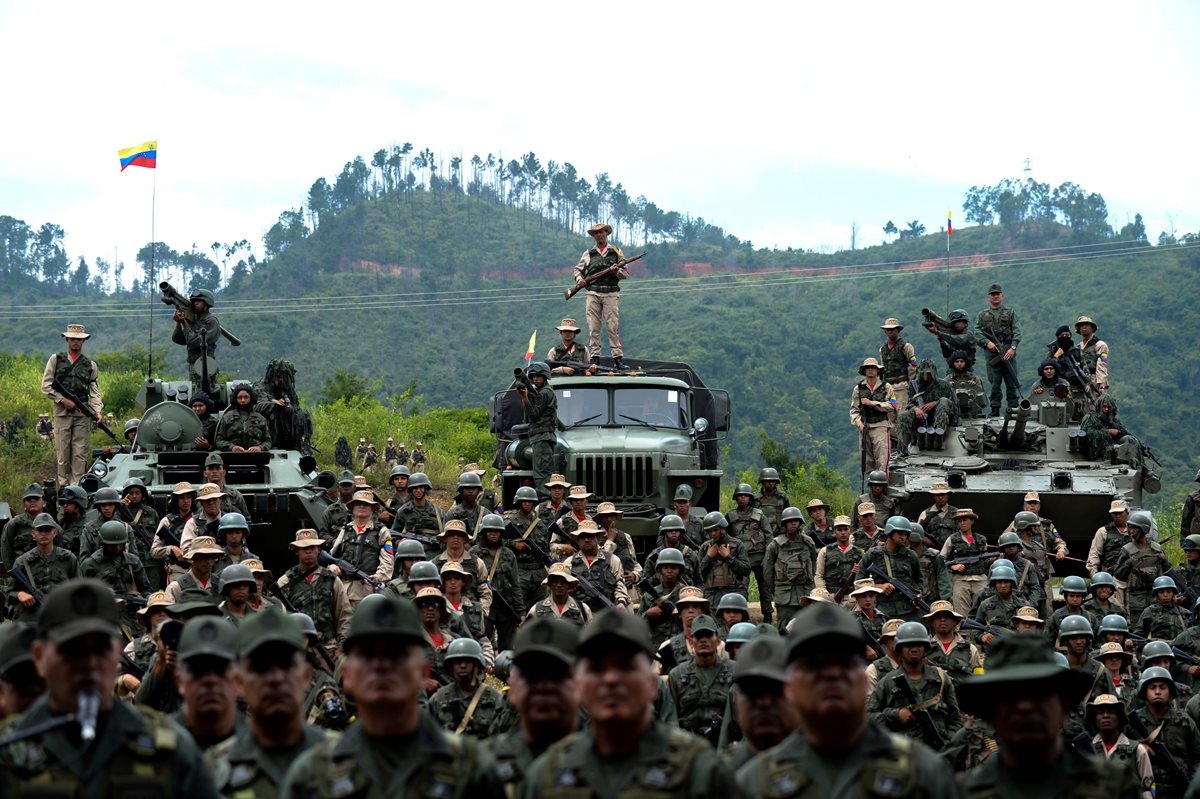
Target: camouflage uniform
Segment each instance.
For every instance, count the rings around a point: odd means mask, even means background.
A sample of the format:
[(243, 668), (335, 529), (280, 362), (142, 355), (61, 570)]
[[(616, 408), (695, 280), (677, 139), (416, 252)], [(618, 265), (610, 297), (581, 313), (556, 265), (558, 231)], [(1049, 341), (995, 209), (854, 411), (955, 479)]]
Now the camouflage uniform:
[(777, 621), (782, 629), (800, 609), (800, 600), (811, 592), (815, 586), (815, 555), (811, 541), (799, 533), (794, 540), (784, 535), (775, 536), (767, 546), (762, 568), (764, 579), (763, 593), (771, 597), (778, 612)]
[[(540, 582), (546, 577), (546, 565), (529, 548), (522, 552), (516, 552), (514, 547), (520, 589), (524, 604), (515, 607), (519, 610), (546, 596), (546, 589)], [(525, 516), (517, 509), (507, 511), (504, 515), (506, 522), (510, 522), (524, 536), (528, 530), (528, 537), (545, 553), (549, 554), (549, 532), (546, 521), (538, 515), (535, 508), (533, 516)], [(511, 548), (517, 539), (506, 538), (505, 545)]]
[(531, 749), (522, 729), (518, 727), (480, 742), (481, 748), (489, 753), (496, 761), (496, 772), (505, 785), (506, 797), (513, 799), (522, 796), (525, 776), (532, 764), (544, 751)]
[(699, 668), (694, 660), (675, 666), (670, 672), (668, 683), (676, 704), (680, 728), (706, 739), (715, 746), (719, 738), (723, 714), (733, 686), (733, 662), (725, 658), (718, 658), (713, 666), (706, 669)]
[[(1170, 707), (1161, 720), (1155, 718), (1147, 705), (1130, 712), (1130, 727), (1141, 735), (1149, 736), (1157, 731), (1156, 740), (1162, 742), (1187, 775), (1194, 775), (1200, 764), (1200, 733), (1195, 722), (1178, 708)], [(1157, 796), (1182, 796), (1187, 785), (1179, 780), (1162, 757), (1152, 757)]]
[(751, 507), (761, 510), (771, 530), (780, 530), (780, 517), (783, 510), (791, 505), (790, 501), (786, 494), (777, 487), (773, 493), (768, 495), (761, 489), (753, 496)]
[[(539, 389), (531, 385), (528, 395), (528, 403), (523, 405), (524, 420), (529, 426), (529, 437), (533, 479), (540, 496), (548, 497), (548, 490), (544, 486), (554, 471), (554, 448), (558, 423), (557, 410), (557, 396), (549, 384)], [(610, 328), (610, 337), (614, 336)]]
[[(482, 608), (483, 615), (489, 615), (493, 603), (491, 587), (488, 582), (488, 572), (482, 560), (466, 551), (458, 560), (461, 565), (472, 577), (463, 594), (478, 602)], [(444, 549), (431, 560), (439, 569), (452, 559)]]
[[(863, 610), (857, 608), (851, 613), (858, 621), (868, 636), (868, 640), (880, 641), (884, 624), (892, 617), (880, 610), (875, 610), (872, 616), (868, 616)], [(882, 597), (881, 593), (878, 597)]]
[(902, 515), (899, 499), (888, 493), (886, 485), (883, 491), (877, 498), (870, 490), (858, 496), (852, 506), (851, 521), (852, 528), (859, 529), (861, 525), (858, 513), (858, 508), (861, 504), (870, 503), (874, 505), (877, 520), (885, 520), (893, 515)]
[(938, 599), (952, 602), (952, 585), (950, 579), (950, 574), (945, 564), (945, 560), (938, 551), (927, 547), (923, 554), (918, 555), (921, 568), (921, 582), (914, 589), (920, 591), (926, 600), (932, 602)]
[(255, 797), (259, 799), (275, 799), (284, 780), (286, 768), (282, 768), (309, 749), (325, 742), (336, 740), (335, 736), (317, 727), (305, 724), (302, 740), (286, 752), (291, 756), (285, 760), (280, 757), (283, 753), (279, 750), (262, 748), (249, 727), (235, 727), (235, 734), (205, 752), (205, 758), (221, 796), (236, 797)]
[(319, 567), (306, 580), (299, 566), (293, 566), (277, 581), (284, 593), (299, 612), (307, 613), (312, 619), (323, 646), (328, 650), (339, 649), (348, 629), (352, 608), (343, 582), (325, 567)]
[[(80, 562), (78, 568), (78, 577), (94, 577), (106, 583), (115, 593), (141, 596), (149, 592), (149, 584), (140, 560), (135, 556), (123, 550), (112, 557), (101, 547)], [(135, 608), (126, 606), (122, 614), (122, 623), (135, 630), (138, 620)]]
[[(424, 507), (418, 507), (413, 499), (401, 506), (392, 525), (393, 532), (401, 531), (414, 532), (429, 536), (435, 536), (440, 533), (444, 524), (444, 518), (442, 513), (432, 501), (427, 498)], [(423, 543), (426, 551), (427, 558), (432, 559), (440, 553), (440, 546), (435, 546)]]
[(1091, 612), (1081, 608), (1081, 612), (1077, 613), (1070, 612), (1069, 607), (1065, 606), (1058, 609), (1052, 614), (1047, 621), (1045, 632), (1048, 638), (1053, 642), (1057, 642), (1059, 630), (1064, 619), (1071, 615), (1079, 615), (1084, 617), (1090, 625), (1094, 633), (1098, 631), (1099, 625), (1099, 618)]
[[(495, 554), (485, 545), (481, 543), (471, 548), (468, 553), (484, 565), (493, 597), (490, 609), (490, 617), (499, 637), (499, 649), (508, 649), (516, 629), (522, 620), (527, 605), (518, 566), (518, 557), (513, 550), (501, 544)], [(507, 610), (502, 602), (495, 601), (498, 594), (512, 611)]]
[[(591, 564), (581, 551), (570, 557), (568, 562), (573, 574), (583, 577), (593, 584), (610, 602), (617, 605), (629, 603), (628, 591), (624, 581), (624, 571), (617, 556), (600, 551)], [(597, 612), (605, 608), (602, 601), (588, 594), (583, 600), (593, 611)]]
[(330, 699), (335, 699), (344, 706), (344, 696), (338, 683), (323, 669), (313, 665), (312, 670), (313, 674), (309, 689), (305, 698), (304, 713), (307, 724), (326, 729), (343, 729), (346, 725), (346, 719), (335, 720), (330, 718), (326, 711), (325, 704)]
[(923, 527), (927, 536), (933, 543), (933, 547), (940, 549), (946, 539), (959, 530), (952, 516), (958, 511), (955, 506), (948, 503), (945, 507), (939, 510), (935, 504), (920, 513), (917, 520)]
[[(657, 603), (657, 598), (647, 592), (642, 592), (638, 613), (646, 620), (650, 627), (653, 646), (656, 651), (664, 642), (677, 635), (682, 633), (682, 624), (677, 611), (665, 613), (656, 620), (646, 619), (646, 612)], [(686, 584), (681, 581), (666, 595), (665, 601), (675, 603), (678, 599), (680, 591)]]
[(715, 606), (726, 593), (737, 593), (747, 597), (748, 591), (748, 576), (751, 572), (751, 565), (744, 544), (739, 540), (724, 534), (720, 543), (729, 546), (730, 554), (728, 558), (722, 558), (717, 555), (709, 556), (707, 545), (701, 551), (700, 574), (706, 599)]
[(268, 422), (262, 415), (253, 411), (245, 413), (232, 409), (222, 416), (216, 431), (216, 447), (224, 451), (231, 451), (236, 445), (247, 449), (256, 445), (263, 450), (270, 450), (272, 446)]
[[(388, 528), (379, 522), (369, 522), (360, 533), (354, 521), (350, 521), (340, 529), (329, 551), (382, 583), (390, 580), (394, 570), (393, 544)], [(343, 574), (341, 578), (352, 608), (363, 598), (373, 592), (372, 587), (362, 581)]]
[[(1142, 467), (1141, 444), (1133, 435), (1120, 435), (1115, 439), (1107, 432), (1111, 428), (1120, 428), (1124, 426), (1118, 415), (1118, 404), (1110, 394), (1103, 393), (1094, 402), (1094, 409), (1085, 416), (1080, 424), (1080, 429), (1087, 434), (1090, 458), (1095, 461), (1107, 461), (1114, 450), (1127, 444), (1131, 446), (1124, 448), (1125, 454), (1122, 459), (1135, 469)], [(1110, 417), (1106, 419), (1100, 409), (1103, 403), (1110, 404)]]
[(59, 522), (61, 528), (56, 541), (56, 545), (66, 549), (76, 556), (80, 556), (79, 549), (80, 540), (87, 525), (86, 520), (82, 517), (70, 523), (62, 518)]
[(761, 510), (752, 507), (743, 512), (736, 507), (727, 513), (729, 525), (725, 535), (741, 540), (760, 591), (760, 600), (765, 615), (771, 612), (773, 598), (765, 585), (763, 563), (767, 546), (774, 533), (764, 514)]
[(1113, 574), (1114, 578), (1127, 581), (1126, 601), (1130, 619), (1140, 619), (1143, 610), (1154, 602), (1152, 587), (1154, 580), (1165, 572), (1167, 566), (1161, 545), (1146, 538), (1146, 548), (1139, 548), (1136, 542), (1131, 540), (1121, 548), (1121, 554)]
[(975, 669), (983, 667), (983, 656), (979, 649), (961, 632), (957, 632), (948, 649), (936, 637), (932, 637), (932, 648), (928, 651), (927, 659), (936, 666), (945, 670), (956, 684), (963, 679), (973, 674)]
[(1181, 518), (1180, 536), (1185, 537), (1192, 534), (1200, 534), (1200, 488), (1185, 496)]
[(552, 597), (547, 596), (544, 600), (539, 601), (531, 607), (526, 615), (527, 619), (545, 616), (557, 618), (582, 628), (590, 619), (592, 615), (590, 608), (586, 605), (569, 596), (561, 614), (556, 607)]
[[(991, 359), (1003, 356), (1008, 347), (1016, 350), (1021, 340), (1021, 328), (1012, 309), (1002, 306), (996, 309), (986, 308), (978, 314), (975, 326), (975, 339), (987, 363), (988, 380), (991, 385), (990, 403), (993, 410), (999, 410), (1001, 403), (1001, 386), (1004, 385), (1007, 407), (1016, 408), (1020, 398), (1018, 386), (1016, 355), (1008, 363), (1012, 366), (1011, 373), (1008, 367), (1001, 364), (992, 365)], [(987, 349), (989, 340), (983, 331), (989, 331), (997, 341), (998, 352), (994, 353)]]
[(459, 502), (455, 503), (445, 515), (445, 520), (457, 519), (464, 521), (470, 540), (475, 541), (479, 540), (479, 533), (481, 528), (483, 516), (490, 512), (482, 505), (482, 495), (473, 508), (467, 508)]
[(43, 374), (42, 393), (53, 399), (53, 435), (56, 453), (58, 486), (77, 484), (85, 473), (90, 452), (89, 443), (92, 423), (84, 409), (69, 410), (59, 401), (64, 398), (52, 386), (55, 377), (94, 413), (98, 414), (104, 409), (98, 386), (99, 369), (96, 363), (81, 352), (73, 364), (67, 351), (49, 357)]
[[(909, 679), (904, 669), (898, 667), (878, 682), (868, 701), (868, 713), (873, 721), (893, 731), (918, 740), (923, 740), (921, 726), (916, 724), (906, 727), (899, 722), (899, 711), (904, 708), (913, 708), (913, 698), (928, 711), (934, 727), (945, 742), (963, 725), (957, 701), (953, 682), (943, 670), (935, 666), (923, 665), (923, 676), (915, 683)], [(933, 741), (923, 741), (928, 745), (940, 748), (939, 744)], [(900, 683), (901, 679), (908, 683), (907, 691)]]
[[(507, 714), (507, 703), (498, 691), (479, 677), (477, 686), (464, 693), (455, 682), (443, 686), (428, 699), (428, 711), (443, 729), (449, 732), (481, 738), (486, 738), (502, 732)], [(469, 720), (463, 725), (466, 713), (473, 705), (474, 709)], [(479, 701), (473, 701), (476, 691), (480, 692)]]
[[(1014, 592), (1006, 599), (997, 594), (988, 597), (983, 600), (974, 616), (974, 620), (985, 625), (1009, 630), (1013, 629), (1012, 617), (1018, 608), (1027, 604), (1024, 600), (1018, 597)], [(982, 639), (983, 631), (977, 631), (975, 635), (976, 642), (983, 646)]]
[[(681, 572), (679, 579), (682, 585), (701, 585), (699, 572), (700, 568), (700, 557), (698, 553), (681, 541), (678, 546), (674, 547), (682, 553), (686, 566)], [(657, 571), (657, 562), (659, 554), (667, 547), (665, 544), (653, 550), (646, 558), (643, 570), (644, 574), (651, 575), (650, 579), (653, 584), (658, 585), (660, 581)]]
[(814, 585), (835, 595), (850, 577), (852, 569), (861, 559), (865, 553), (864, 549), (850, 542), (845, 551), (835, 542), (824, 547), (818, 552), (814, 578)]
[[(898, 579), (911, 588), (921, 584), (921, 565), (917, 554), (907, 547), (890, 554), (886, 545), (870, 548), (864, 555), (860, 563), (859, 574), (866, 578), (869, 568), (873, 566), (890, 576)], [(891, 618), (899, 618), (907, 620), (916, 620), (918, 611), (899, 591), (895, 591), (889, 596), (879, 595), (878, 607)]]
[[(49, 555), (43, 555), (35, 548), (18, 557), (11, 570), (19, 572), (44, 596), (60, 584), (77, 576), (78, 567), (77, 558), (67, 550), (56, 546)], [(13, 612), (12, 619), (19, 622), (33, 622), (37, 619), (39, 604), (27, 608), (17, 600), (17, 594), (24, 590), (11, 579), (8, 591), (8, 603)]]
[(1134, 626), (1133, 631), (1149, 638), (1170, 641), (1181, 635), (1189, 628), (1183, 611), (1173, 603), (1169, 606), (1165, 606), (1155, 599), (1142, 613)]
[[(957, 425), (960, 420), (958, 408), (952, 387), (944, 380), (935, 377), (929, 382), (918, 382), (917, 386), (919, 393), (912, 396), (908, 402), (908, 406), (899, 414), (896, 427), (897, 441), (902, 453), (906, 453), (918, 426), (930, 426), (930, 419), (933, 427), (946, 430), (952, 425)], [(916, 408), (931, 402), (936, 403), (934, 408), (926, 412), (925, 420), (917, 420)]]
[[(17, 558), (34, 548), (33, 531), (33, 517), (26, 513), (21, 513), (11, 518), (3, 527), (3, 531), (0, 535), (0, 556), (5, 564), (14, 564)], [(99, 524), (95, 524), (97, 532), (95, 537), (98, 542), (98, 534)]]
[(899, 407), (903, 408), (909, 402), (909, 382), (917, 377), (917, 361), (913, 345), (901, 336), (894, 341), (886, 340), (881, 344), (879, 351), (879, 361), (881, 365), (880, 377), (888, 386), (896, 398)]
[(982, 382), (969, 370), (961, 372), (952, 370), (947, 374), (946, 381), (954, 392), (954, 399), (961, 415), (965, 418), (978, 418), (983, 410), (987, 405), (987, 398), (984, 392)]

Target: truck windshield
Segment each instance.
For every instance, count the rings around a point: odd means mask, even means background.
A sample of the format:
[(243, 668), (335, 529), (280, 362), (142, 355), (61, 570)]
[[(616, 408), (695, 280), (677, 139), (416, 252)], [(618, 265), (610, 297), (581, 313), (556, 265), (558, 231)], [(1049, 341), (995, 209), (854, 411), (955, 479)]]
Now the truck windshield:
[(663, 388), (618, 388), (614, 390), (613, 406), (614, 420), (617, 424), (626, 425), (631, 424), (680, 429), (688, 426), (686, 399), (679, 390)]
[(556, 389), (558, 417), (564, 426), (569, 427), (584, 425), (603, 425), (609, 422), (608, 391), (604, 388), (583, 388), (574, 387), (567, 389)]

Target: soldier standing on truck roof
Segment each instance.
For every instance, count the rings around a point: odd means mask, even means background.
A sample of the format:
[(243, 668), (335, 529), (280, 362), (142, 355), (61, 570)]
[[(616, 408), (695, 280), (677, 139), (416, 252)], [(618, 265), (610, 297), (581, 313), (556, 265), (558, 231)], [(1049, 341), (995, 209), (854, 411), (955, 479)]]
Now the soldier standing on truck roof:
[[(591, 364), (598, 364), (602, 347), (600, 331), (602, 322), (607, 328), (611, 355), (617, 369), (623, 369), (622, 357), (623, 351), (620, 336), (620, 282), (629, 276), (629, 268), (623, 267), (587, 285), (586, 291), (586, 316), (589, 329), (588, 350)], [(595, 241), (594, 245), (584, 252), (574, 270), (577, 285), (625, 259), (619, 248), (608, 243), (608, 236), (612, 234), (612, 226), (602, 223), (598, 223), (589, 228), (588, 233)]]
[[(71, 324), (60, 334), (66, 341), (66, 351), (51, 356), (47, 361), (42, 380), (42, 392), (54, 400), (53, 432), (57, 461), (57, 478), (59, 487), (77, 483), (86, 471), (91, 427), (91, 423), (102, 411), (103, 405), (98, 386), (99, 369), (96, 363), (83, 354), (83, 342), (90, 337), (82, 325)], [(81, 408), (54, 389), (52, 383), (56, 379), (88, 407)]]

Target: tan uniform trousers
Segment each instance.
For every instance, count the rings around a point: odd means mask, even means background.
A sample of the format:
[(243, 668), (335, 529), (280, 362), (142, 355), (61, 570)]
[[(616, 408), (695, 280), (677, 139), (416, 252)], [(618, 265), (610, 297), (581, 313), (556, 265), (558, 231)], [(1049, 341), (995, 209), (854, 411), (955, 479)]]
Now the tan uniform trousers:
[(971, 617), (971, 610), (977, 596), (982, 593), (988, 584), (988, 578), (982, 575), (962, 576), (951, 574), (952, 586), (952, 602), (956, 612), (966, 617)]
[(54, 441), (56, 452), (58, 485), (63, 486), (77, 484), (86, 471), (90, 445), (91, 421), (83, 413), (71, 412), (66, 414), (53, 416)]
[(624, 356), (620, 336), (620, 292), (608, 292), (586, 291), (586, 316), (589, 336), (588, 343), (589, 352), (593, 357), (601, 354), (601, 327), (602, 321), (607, 329), (611, 356), (615, 358)]
[(902, 411), (907, 408), (907, 403), (909, 398), (910, 384), (906, 381), (895, 383), (887, 383), (890, 390), (895, 397), (897, 402), (897, 411)]
[(890, 445), (889, 428), (885, 423), (880, 423), (876, 426), (868, 426), (864, 433), (867, 437), (866, 450), (866, 471), (879, 470), (887, 471), (890, 453)]

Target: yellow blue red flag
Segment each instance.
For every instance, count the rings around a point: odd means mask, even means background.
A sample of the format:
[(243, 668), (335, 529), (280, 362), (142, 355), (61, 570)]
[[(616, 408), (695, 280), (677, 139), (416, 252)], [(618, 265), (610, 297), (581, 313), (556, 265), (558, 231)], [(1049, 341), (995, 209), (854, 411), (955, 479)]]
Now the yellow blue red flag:
[(535, 329), (531, 335), (524, 359), (527, 363), (531, 362), (534, 356), (536, 344), (537, 330)]
[(129, 166), (139, 166), (152, 169), (156, 167), (157, 140), (145, 142), (141, 144), (118, 151), (122, 171)]

